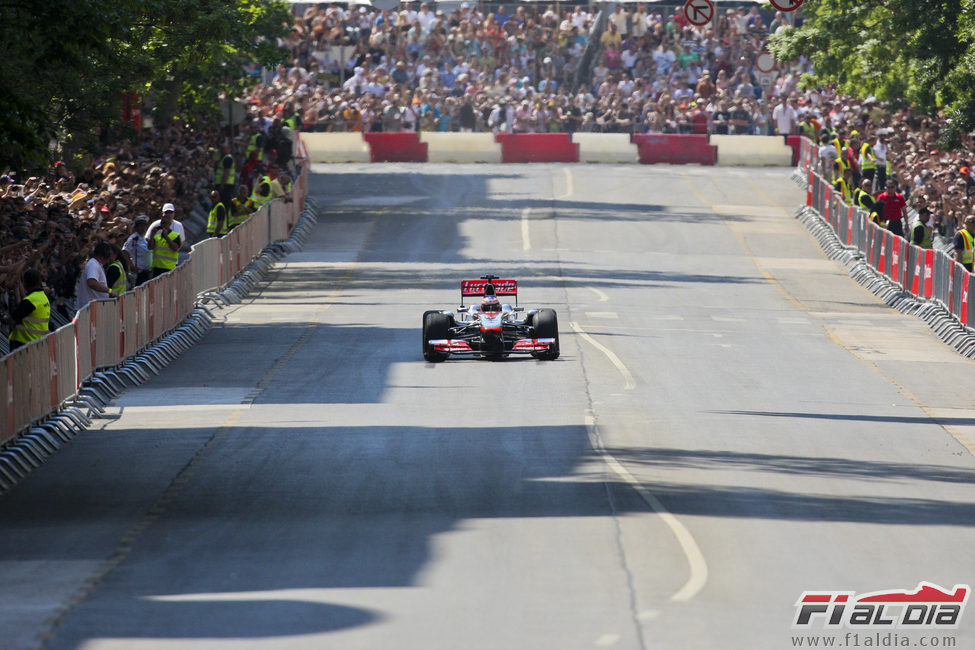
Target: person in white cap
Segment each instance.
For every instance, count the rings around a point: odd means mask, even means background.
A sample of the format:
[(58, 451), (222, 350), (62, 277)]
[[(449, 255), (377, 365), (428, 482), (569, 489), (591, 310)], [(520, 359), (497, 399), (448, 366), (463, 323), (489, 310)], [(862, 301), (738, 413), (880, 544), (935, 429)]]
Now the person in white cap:
[[(178, 234), (181, 242), (186, 242), (186, 238), (185, 229), (182, 223), (175, 217), (175, 206), (171, 203), (165, 203), (162, 209), (163, 215), (168, 215), (172, 221), (170, 229)], [(163, 219), (156, 219), (149, 227), (146, 233), (146, 237), (147, 241), (151, 241), (154, 235), (155, 230), (159, 228)]]

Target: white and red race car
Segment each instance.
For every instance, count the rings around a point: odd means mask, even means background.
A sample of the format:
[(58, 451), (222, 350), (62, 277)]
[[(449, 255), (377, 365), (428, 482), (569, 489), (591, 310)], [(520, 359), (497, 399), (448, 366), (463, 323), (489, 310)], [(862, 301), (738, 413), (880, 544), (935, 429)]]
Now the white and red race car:
[[(493, 275), (486, 275), (477, 280), (464, 280), (461, 284), (461, 304), (457, 312), (441, 310), (426, 311), (423, 315), (422, 349), (424, 358), (431, 362), (441, 362), (453, 356), (495, 359), (502, 359), (512, 355), (529, 355), (541, 360), (556, 360), (559, 355), (559, 338), (556, 312), (552, 309), (525, 310), (517, 305), (517, 280), (499, 278)], [(478, 304), (464, 305), (464, 298), (480, 297)], [(515, 305), (501, 303), (499, 298), (513, 296)]]

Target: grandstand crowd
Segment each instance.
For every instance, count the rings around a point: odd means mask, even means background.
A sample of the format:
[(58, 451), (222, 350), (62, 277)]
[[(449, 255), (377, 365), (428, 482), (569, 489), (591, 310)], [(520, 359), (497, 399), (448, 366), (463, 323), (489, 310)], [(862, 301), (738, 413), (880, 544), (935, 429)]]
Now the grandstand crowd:
[(157, 220), (164, 204), (175, 204), (177, 221), (195, 210), (209, 210), (227, 145), (246, 198), (253, 180), (286, 168), (290, 152), (275, 143), (283, 131), (436, 131), (803, 134), (824, 145), (823, 173), (855, 201), (866, 188), (874, 199), (887, 189), (887, 178), (932, 227), (952, 236), (969, 213), (975, 179), (968, 140), (959, 151), (938, 151), (937, 143), (945, 117), (917, 115), (870, 98), (841, 97), (828, 89), (796, 90), (807, 61), (784, 66), (775, 82), (763, 87), (754, 65), (768, 38), (797, 17), (765, 12), (754, 5), (726, 10), (715, 23), (699, 28), (690, 24), (680, 8), (655, 4), (577, 5), (450, 3), (446, 12), (427, 2), (402, 4), (395, 12), (341, 3), (297, 4), (293, 28), (282, 44), (290, 51), (290, 61), (273, 71), (253, 70), (259, 80), (246, 98), (247, 119), (231, 134), (215, 125), (178, 124), (146, 130), (137, 138), (112, 145), (80, 171), (58, 162), (44, 175), (26, 178), (14, 169), (0, 176), (0, 313), (8, 329), (11, 310), (25, 296), (21, 278), (27, 268), (39, 269), (56, 310), (70, 319), (78, 275), (98, 241), (121, 245), (133, 233), (139, 214)]

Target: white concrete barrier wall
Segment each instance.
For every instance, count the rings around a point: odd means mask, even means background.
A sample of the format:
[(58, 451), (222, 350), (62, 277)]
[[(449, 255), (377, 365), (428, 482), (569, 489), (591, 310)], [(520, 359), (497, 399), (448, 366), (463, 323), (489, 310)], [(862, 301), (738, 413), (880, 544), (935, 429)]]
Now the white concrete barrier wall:
[(427, 143), (427, 150), (428, 162), (447, 163), (502, 163), (502, 144), (495, 142), (494, 133), (427, 132), (421, 132), (419, 141)]
[(630, 164), (639, 162), (639, 147), (630, 141), (630, 135), (626, 133), (577, 133), (572, 134), (572, 142), (579, 144), (579, 162), (584, 163), (615, 163)]
[(710, 144), (717, 146), (718, 158), (717, 165), (722, 166), (792, 166), (792, 148), (786, 144), (782, 136), (728, 135), (710, 135)]
[(322, 133), (312, 132), (303, 132), (301, 135), (311, 163), (338, 163), (371, 162), (370, 148), (363, 138), (361, 133), (355, 132)]

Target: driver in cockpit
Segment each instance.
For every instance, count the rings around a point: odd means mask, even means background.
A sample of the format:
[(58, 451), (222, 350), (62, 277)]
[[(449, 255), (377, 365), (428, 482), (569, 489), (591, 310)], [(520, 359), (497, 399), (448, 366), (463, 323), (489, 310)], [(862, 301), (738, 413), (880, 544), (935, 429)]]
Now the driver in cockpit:
[(482, 300), (480, 304), (480, 312), (493, 315), (499, 315), (502, 311), (502, 306), (498, 299), (495, 295), (487, 295)]

